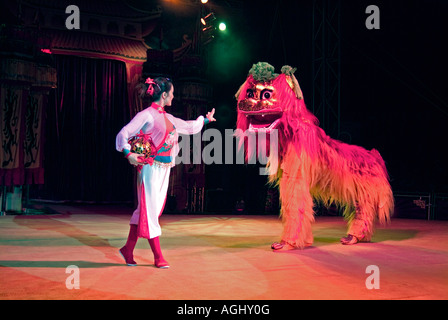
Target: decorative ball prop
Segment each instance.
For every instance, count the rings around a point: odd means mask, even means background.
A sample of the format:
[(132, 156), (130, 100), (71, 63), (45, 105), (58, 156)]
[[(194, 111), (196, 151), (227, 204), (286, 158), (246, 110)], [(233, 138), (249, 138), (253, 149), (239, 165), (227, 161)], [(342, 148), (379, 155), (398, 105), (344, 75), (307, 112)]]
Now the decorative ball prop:
[(150, 136), (146, 134), (138, 134), (138, 135), (131, 137), (128, 142), (131, 146), (130, 152), (140, 154), (142, 155), (141, 159), (143, 162), (152, 164), (155, 154), (156, 148)]

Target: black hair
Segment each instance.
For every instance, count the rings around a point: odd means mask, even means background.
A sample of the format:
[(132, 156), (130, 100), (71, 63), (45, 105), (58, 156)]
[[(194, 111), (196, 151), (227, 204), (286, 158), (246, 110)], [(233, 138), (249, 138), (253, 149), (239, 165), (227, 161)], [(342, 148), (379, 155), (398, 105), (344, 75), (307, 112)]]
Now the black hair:
[(169, 92), (173, 86), (171, 79), (163, 77), (159, 77), (152, 80), (152, 83), (142, 83), (137, 86), (138, 93), (141, 99), (145, 102), (153, 102), (159, 100), (163, 92)]

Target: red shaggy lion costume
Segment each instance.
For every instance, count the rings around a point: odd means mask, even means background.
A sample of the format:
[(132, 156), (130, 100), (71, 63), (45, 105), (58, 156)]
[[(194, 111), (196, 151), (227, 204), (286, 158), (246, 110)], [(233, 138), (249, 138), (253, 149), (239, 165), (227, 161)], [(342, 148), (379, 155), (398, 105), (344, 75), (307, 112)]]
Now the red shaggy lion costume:
[[(276, 184), (279, 188), (283, 230), (280, 242), (273, 243), (272, 248), (276, 251), (307, 247), (313, 243), (312, 226), (314, 219), (314, 200), (328, 206), (334, 203), (344, 209), (343, 214), (348, 223), (348, 235), (340, 240), (344, 244), (354, 244), (360, 241), (370, 241), (376, 220), (383, 224), (388, 222), (393, 211), (394, 201), (384, 161), (376, 149), (369, 151), (361, 147), (344, 143), (331, 138), (319, 127), (317, 118), (306, 108), (301, 90), (294, 74), (295, 70), (288, 66), (283, 67), (280, 74), (275, 74), (272, 66), (266, 63), (254, 64), (246, 80), (235, 96), (238, 101), (237, 136), (248, 131), (257, 134), (271, 134), (276, 130), (278, 139), (277, 152), (270, 152), (267, 168), (270, 182)], [(273, 168), (272, 163), (279, 164)]]

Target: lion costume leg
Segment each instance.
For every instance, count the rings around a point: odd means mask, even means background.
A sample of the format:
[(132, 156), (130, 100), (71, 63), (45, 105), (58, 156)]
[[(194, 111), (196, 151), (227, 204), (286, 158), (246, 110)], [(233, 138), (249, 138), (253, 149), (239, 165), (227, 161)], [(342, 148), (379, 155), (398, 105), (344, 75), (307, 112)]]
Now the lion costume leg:
[(375, 216), (375, 212), (371, 212), (358, 204), (356, 206), (356, 212), (353, 219), (349, 223), (348, 233), (347, 237), (341, 239), (342, 244), (348, 245), (355, 244), (360, 241), (365, 242), (369, 242), (373, 234), (373, 229)]
[(383, 225), (389, 223), (392, 214), (394, 209), (394, 200), (393, 193), (387, 180), (385, 179), (380, 179), (378, 183), (374, 184), (375, 188), (366, 194), (373, 196), (362, 196), (355, 206), (356, 210), (353, 217), (349, 219), (348, 228), (348, 233), (347, 237), (341, 239), (342, 244), (354, 244), (359, 241), (364, 242), (370, 242), (373, 235), (375, 223), (377, 221)]
[(313, 200), (309, 191), (309, 188), (305, 180), (298, 177), (292, 176), (284, 172), (279, 184), (281, 207), (281, 214), (283, 225), (283, 231), (280, 243), (275, 243), (271, 246), (275, 251), (296, 249), (300, 249), (312, 245), (313, 241), (312, 228), (312, 224), (314, 221)]

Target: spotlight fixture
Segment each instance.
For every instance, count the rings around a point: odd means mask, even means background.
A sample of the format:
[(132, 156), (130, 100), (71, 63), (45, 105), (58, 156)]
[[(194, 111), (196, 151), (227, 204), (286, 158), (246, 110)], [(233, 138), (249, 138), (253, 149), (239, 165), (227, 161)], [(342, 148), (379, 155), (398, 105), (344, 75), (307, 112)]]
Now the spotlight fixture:
[(201, 0), (202, 5), (203, 4), (205, 4), (209, 1), (207, 0)]
[(205, 32), (211, 31), (212, 30), (213, 30), (217, 29), (212, 26), (207, 26), (203, 28), (202, 31)]
[(201, 23), (205, 26), (209, 24), (215, 20), (216, 20), (216, 18), (213, 12), (208, 13), (205, 17), (201, 18)]

